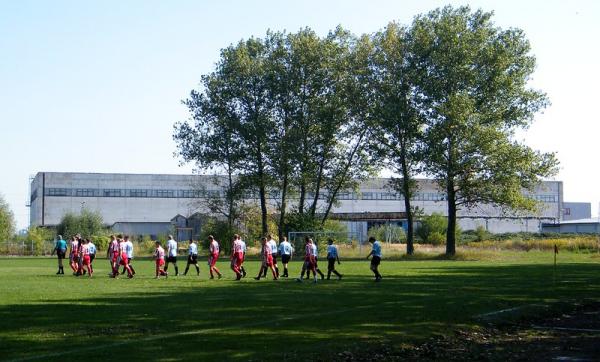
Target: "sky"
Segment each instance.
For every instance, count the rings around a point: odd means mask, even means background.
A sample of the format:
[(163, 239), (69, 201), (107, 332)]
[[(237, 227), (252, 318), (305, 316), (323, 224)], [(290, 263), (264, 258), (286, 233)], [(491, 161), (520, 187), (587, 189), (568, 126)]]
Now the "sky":
[(172, 136), (174, 123), (188, 119), (187, 109), (180, 103), (192, 89), (198, 89), (201, 76), (212, 71), (222, 48), (252, 36), (263, 37), (268, 29), (293, 32), (308, 26), (322, 36), (339, 24), (358, 35), (378, 31), (391, 21), (409, 24), (415, 16), (449, 4), (494, 12), (493, 21), (502, 28), (523, 28), (537, 59), (537, 66), (530, 85), (547, 93), (552, 104), (536, 117), (533, 126), (518, 135), (519, 140), (538, 150), (556, 153), (562, 165), (554, 180), (563, 180), (565, 201), (592, 202), (592, 214), (597, 215), (600, 202), (600, 167), (595, 165), (595, 155), (600, 147), (600, 122), (597, 110), (600, 55), (600, 1), (436, 1), (432, 0), (372, 1), (243, 1), (166, 1), (140, 0), (54, 1), (0, 0), (0, 168), (4, 173), (0, 180), (0, 191), (15, 215), (18, 229), (26, 228), (29, 222), (28, 198), (30, 177), (41, 171), (187, 174), (193, 171), (193, 165), (182, 165), (174, 155), (176, 148)]

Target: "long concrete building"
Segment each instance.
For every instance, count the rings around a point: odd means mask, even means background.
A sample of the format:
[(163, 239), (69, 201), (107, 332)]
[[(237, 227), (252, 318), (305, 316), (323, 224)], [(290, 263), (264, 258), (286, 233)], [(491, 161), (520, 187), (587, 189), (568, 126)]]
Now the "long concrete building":
[[(31, 182), (30, 207), (30, 225), (52, 226), (57, 225), (66, 213), (78, 213), (85, 209), (99, 212), (107, 224), (120, 231), (135, 234), (160, 234), (176, 228), (193, 230), (193, 234), (199, 232), (197, 226), (186, 225), (185, 220), (197, 218), (207, 212), (202, 199), (209, 195), (221, 194), (220, 180), (212, 176), (190, 175), (92, 173), (53, 172), (38, 172)], [(374, 178), (361, 183), (358, 192), (348, 190), (339, 194), (339, 203), (332, 209), (332, 218), (345, 222), (350, 232), (363, 238), (370, 227), (384, 223), (392, 223), (406, 227), (403, 197), (389, 188), (389, 178)], [(538, 212), (525, 215), (508, 214), (500, 208), (484, 204), (468, 209), (459, 210), (458, 217), (461, 230), (473, 229), (481, 225), (492, 233), (525, 231), (539, 232), (542, 223), (556, 223), (562, 221), (563, 199), (562, 181), (546, 181), (539, 185), (535, 191), (528, 196), (540, 201), (542, 206)], [(445, 215), (447, 207), (445, 195), (430, 179), (419, 179), (419, 189), (411, 203), (427, 214), (437, 212)], [(269, 201), (274, 208), (279, 194), (274, 191), (269, 194)], [(250, 192), (245, 196), (248, 202), (258, 202), (256, 193)]]

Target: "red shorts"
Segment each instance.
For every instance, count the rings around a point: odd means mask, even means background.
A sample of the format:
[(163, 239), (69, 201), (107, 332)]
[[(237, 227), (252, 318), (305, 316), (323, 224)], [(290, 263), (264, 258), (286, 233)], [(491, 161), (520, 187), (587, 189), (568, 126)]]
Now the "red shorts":
[(272, 255), (268, 255), (266, 258), (265, 262), (264, 260), (265, 265), (270, 267), (273, 266), (273, 259)]
[(112, 262), (117, 262), (119, 255), (118, 253), (114, 252), (112, 256)]
[(304, 264), (307, 269), (314, 269), (316, 266), (316, 261), (314, 257), (315, 256), (306, 256), (305, 259)]
[(163, 266), (165, 263), (164, 259), (157, 259), (156, 262), (156, 266), (159, 267)]
[(244, 257), (243, 252), (237, 252), (239, 253), (235, 253), (234, 256), (232, 263), (233, 264), (239, 268), (242, 264), (244, 261)]
[(89, 265), (91, 264), (91, 260), (89, 255), (84, 255), (83, 258), (83, 265)]
[(215, 253), (209, 257), (209, 261), (208, 262), (210, 267), (214, 267), (217, 261), (219, 254)]
[(122, 253), (121, 256), (120, 265), (126, 265), (128, 263), (128, 259), (126, 254), (124, 253)]

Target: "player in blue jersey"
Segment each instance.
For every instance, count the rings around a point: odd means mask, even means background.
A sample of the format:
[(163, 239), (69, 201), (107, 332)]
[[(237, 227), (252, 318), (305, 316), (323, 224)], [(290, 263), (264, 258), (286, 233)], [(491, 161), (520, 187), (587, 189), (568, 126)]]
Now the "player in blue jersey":
[(338, 281), (342, 279), (342, 275), (335, 270), (335, 264), (336, 260), (339, 266), (340, 263), (339, 256), (337, 246), (333, 244), (333, 239), (328, 239), (327, 255), (328, 265), (327, 280), (330, 280), (331, 273), (334, 273), (338, 277)]
[(198, 250), (197, 245), (194, 240), (190, 239), (188, 249), (188, 255), (187, 264), (183, 275), (186, 276), (190, 265), (194, 265), (197, 271), (197, 275), (199, 276), (200, 268), (199, 268), (197, 259), (198, 257)]
[(381, 246), (379, 242), (373, 237), (369, 237), (369, 241), (372, 245), (372, 251), (367, 255), (367, 259), (372, 256), (370, 268), (375, 275), (375, 281), (378, 282), (382, 279), (382, 277), (378, 270), (378, 267), (380, 264), (382, 256)]
[(288, 264), (292, 257), (293, 252), (293, 248), (291, 244), (291, 243), (288, 242), (287, 237), (283, 237), (283, 241), (280, 243), (279, 248), (279, 254), (281, 255), (281, 259), (284, 270), (282, 276), (287, 278), (288, 276), (289, 278), (288, 269)]

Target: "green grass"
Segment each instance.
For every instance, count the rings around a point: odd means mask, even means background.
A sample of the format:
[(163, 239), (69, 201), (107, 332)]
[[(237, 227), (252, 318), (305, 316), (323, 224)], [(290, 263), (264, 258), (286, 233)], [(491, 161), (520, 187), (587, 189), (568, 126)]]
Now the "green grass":
[[(225, 260), (218, 264), (226, 277), (221, 280), (207, 280), (207, 266), (203, 263), (200, 277), (192, 276), (153, 280), (153, 263), (149, 260), (136, 260), (135, 265), (138, 275), (132, 280), (107, 278), (108, 264), (104, 259), (95, 260), (95, 278), (54, 275), (56, 260), (45, 258), (0, 258), (0, 360), (17, 360), (37, 357), (41, 360), (108, 360), (122, 357), (137, 360), (288, 360), (335, 359), (339, 352), (386, 343), (393, 346), (419, 343), (431, 337), (450, 333), (456, 329), (476, 328), (484, 322), (480, 315), (512, 307), (570, 302), (586, 299), (600, 300), (600, 259), (597, 254), (561, 253), (555, 274), (550, 252), (518, 252), (480, 253), (465, 260), (427, 260), (423, 256), (403, 261), (383, 261), (380, 269), (385, 279), (380, 283), (373, 283), (368, 261), (343, 261), (337, 269), (345, 275), (342, 281), (324, 281), (317, 284), (294, 282), (293, 278), (278, 281), (250, 279), (258, 269), (257, 261), (246, 262), (249, 277), (237, 283)], [(301, 264), (291, 263), (291, 276), (297, 276)], [(535, 308), (528, 308), (528, 313), (535, 313)]]

